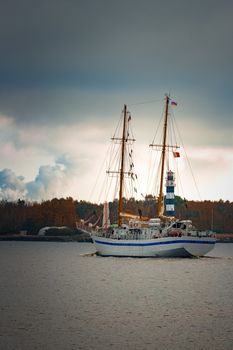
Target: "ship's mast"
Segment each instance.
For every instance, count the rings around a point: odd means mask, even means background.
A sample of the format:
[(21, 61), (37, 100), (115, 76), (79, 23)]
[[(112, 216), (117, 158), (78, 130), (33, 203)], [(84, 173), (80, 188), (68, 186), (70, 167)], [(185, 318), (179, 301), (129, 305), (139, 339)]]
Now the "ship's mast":
[(122, 223), (122, 219), (121, 214), (123, 210), (123, 190), (124, 176), (125, 156), (125, 151), (126, 135), (125, 137), (126, 132), (127, 114), (127, 107), (128, 106), (124, 105), (124, 109), (123, 124), (123, 130), (121, 142), (121, 158), (120, 177), (120, 183), (119, 196), (118, 215), (118, 226), (121, 227)]
[(168, 115), (169, 103), (170, 99), (168, 95), (166, 95), (165, 100), (165, 115), (164, 119), (163, 138), (162, 151), (161, 166), (160, 185), (159, 195), (158, 202), (158, 216), (161, 217), (163, 213), (163, 192), (164, 172), (165, 162), (166, 150), (167, 130), (167, 123)]

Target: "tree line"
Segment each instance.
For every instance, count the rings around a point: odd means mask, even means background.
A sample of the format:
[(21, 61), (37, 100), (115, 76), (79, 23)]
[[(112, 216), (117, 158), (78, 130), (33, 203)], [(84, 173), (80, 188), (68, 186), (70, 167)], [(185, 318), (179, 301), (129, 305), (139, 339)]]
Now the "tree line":
[[(16, 234), (22, 231), (27, 231), (28, 234), (36, 235), (42, 227), (49, 226), (66, 226), (73, 229), (76, 229), (76, 223), (82, 220), (87, 223), (101, 226), (102, 220), (103, 204), (97, 204), (82, 200), (79, 201), (70, 197), (58, 199), (56, 198), (39, 203), (35, 202), (28, 202), (19, 199), (17, 202), (0, 201), (0, 234)], [(218, 233), (233, 233), (233, 202), (225, 201), (221, 200), (217, 201), (187, 201), (177, 196), (175, 199), (176, 217), (182, 219), (190, 219), (197, 228), (202, 229), (212, 229)], [(137, 200), (133, 198), (124, 201), (124, 211), (150, 218), (156, 216), (156, 202), (155, 197), (149, 195), (143, 200)], [(118, 200), (109, 203), (110, 219), (111, 223), (117, 223), (117, 216)]]

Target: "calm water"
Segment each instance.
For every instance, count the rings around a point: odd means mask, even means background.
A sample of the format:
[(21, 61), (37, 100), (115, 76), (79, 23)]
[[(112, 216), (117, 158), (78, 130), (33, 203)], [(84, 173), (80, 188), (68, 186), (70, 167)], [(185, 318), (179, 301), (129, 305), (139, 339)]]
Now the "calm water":
[(47, 350), (94, 349), (233, 349), (233, 244), (218, 244), (209, 257), (198, 259), (154, 259), (104, 258), (84, 255), (94, 250), (92, 244), (80, 243), (0, 242), (0, 349), (5, 350), (12, 349), (16, 350), (39, 349)]

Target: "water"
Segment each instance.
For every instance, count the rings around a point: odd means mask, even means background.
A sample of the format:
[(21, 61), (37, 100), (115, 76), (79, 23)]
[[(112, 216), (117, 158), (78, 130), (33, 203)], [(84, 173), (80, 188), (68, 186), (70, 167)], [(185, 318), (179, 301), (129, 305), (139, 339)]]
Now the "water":
[(7, 350), (12, 349), (16, 350), (39, 349), (47, 350), (96, 349), (233, 349), (233, 244), (218, 244), (208, 257), (199, 259), (151, 259), (105, 258), (82, 255), (95, 250), (91, 244), (80, 243), (0, 242), (0, 349)]

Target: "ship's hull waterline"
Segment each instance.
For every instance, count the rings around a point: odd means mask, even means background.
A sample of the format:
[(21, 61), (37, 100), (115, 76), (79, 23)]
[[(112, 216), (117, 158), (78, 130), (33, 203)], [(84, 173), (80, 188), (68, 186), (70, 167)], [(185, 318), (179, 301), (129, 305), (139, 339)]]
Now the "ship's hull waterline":
[(168, 237), (156, 239), (140, 240), (119, 240), (96, 236), (92, 236), (93, 242), (95, 246), (97, 254), (101, 256), (131, 257), (190, 257), (194, 256), (195, 257), (204, 256), (213, 249), (216, 242), (216, 238), (206, 237), (192, 237), (188, 236), (178, 237)]

